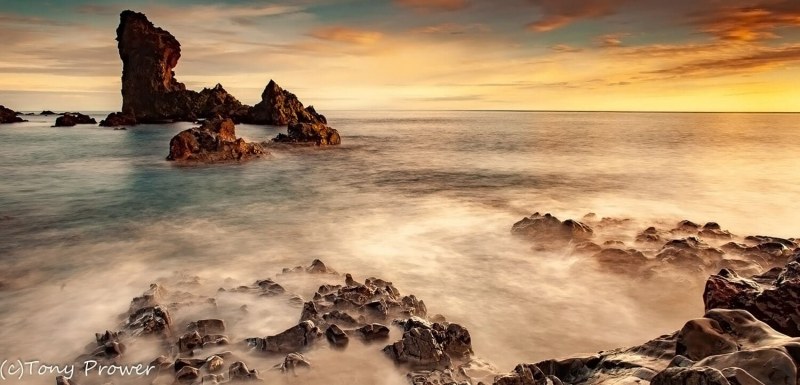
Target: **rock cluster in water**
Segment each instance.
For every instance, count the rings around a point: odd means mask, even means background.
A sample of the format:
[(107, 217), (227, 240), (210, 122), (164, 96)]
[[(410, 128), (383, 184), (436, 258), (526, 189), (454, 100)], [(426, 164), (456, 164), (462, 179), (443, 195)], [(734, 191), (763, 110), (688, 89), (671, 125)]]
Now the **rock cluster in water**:
[(217, 117), (206, 121), (200, 126), (185, 130), (173, 137), (170, 142), (170, 149), (167, 160), (174, 161), (203, 162), (241, 161), (261, 157), (268, 154), (262, 145), (257, 143), (250, 143), (241, 138), (237, 138), (233, 121), (229, 118)]
[(272, 125), (290, 125), (289, 135), (282, 135), (275, 139), (281, 142), (293, 142), (314, 143), (318, 145), (334, 145), (340, 142), (338, 131), (326, 125), (328, 121), (311, 106), (305, 107), (294, 94), (283, 89), (271, 80), (262, 92), (262, 101), (254, 106), (244, 105), (219, 84), (212, 88), (206, 88), (199, 92), (189, 90), (175, 78), (174, 70), (181, 55), (180, 44), (174, 36), (167, 31), (153, 25), (144, 14), (128, 10), (121, 13), (117, 36), (119, 54), (123, 64), (122, 83), (123, 111), (112, 113), (99, 124), (103, 126), (114, 126), (181, 121), (192, 121), (220, 116), (241, 123)]
[(0, 124), (24, 122), (28, 121), (19, 117), (20, 113), (12, 110), (0, 104)]
[(78, 124), (97, 124), (96, 120), (87, 115), (77, 112), (66, 112), (57, 118), (55, 122), (54, 127), (69, 127), (74, 126)]

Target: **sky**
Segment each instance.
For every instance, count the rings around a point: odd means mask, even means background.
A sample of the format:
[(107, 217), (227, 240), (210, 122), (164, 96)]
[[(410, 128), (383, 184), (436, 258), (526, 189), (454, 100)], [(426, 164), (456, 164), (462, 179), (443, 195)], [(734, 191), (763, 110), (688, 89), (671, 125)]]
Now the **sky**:
[(22, 111), (57, 110), (106, 111), (119, 110), (121, 65), (114, 36), (122, 9), (144, 12), (154, 24), (171, 32), (182, 44), (182, 56), (175, 70), (177, 79), (193, 90), (221, 84), (244, 103), (255, 104), (270, 79), (298, 95), (306, 105), (313, 104), (319, 111), (351, 109), (383, 110), (446, 109), (625, 111), (765, 111), (800, 112), (800, 0), (396, 0), (202, 1), (0, 0), (0, 104)]

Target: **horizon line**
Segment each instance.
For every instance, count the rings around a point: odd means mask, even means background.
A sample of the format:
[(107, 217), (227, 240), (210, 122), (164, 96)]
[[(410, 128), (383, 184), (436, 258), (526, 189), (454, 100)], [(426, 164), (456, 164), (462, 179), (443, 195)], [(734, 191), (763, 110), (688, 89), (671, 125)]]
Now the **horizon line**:
[[(331, 112), (338, 111), (369, 112), (507, 112), (530, 113), (629, 113), (694, 114), (800, 114), (800, 111), (695, 111), (673, 110), (575, 110), (567, 109), (563, 110), (551, 109), (445, 109), (357, 109), (350, 108), (346, 109), (332, 109), (326, 110)], [(92, 113), (107, 113), (120, 112), (115, 110), (74, 110), (58, 109), (56, 110), (49, 110), (57, 113), (62, 112), (78, 112), (82, 111)], [(32, 113), (37, 114), (48, 109), (42, 110), (22, 110), (16, 111), (22, 113)]]

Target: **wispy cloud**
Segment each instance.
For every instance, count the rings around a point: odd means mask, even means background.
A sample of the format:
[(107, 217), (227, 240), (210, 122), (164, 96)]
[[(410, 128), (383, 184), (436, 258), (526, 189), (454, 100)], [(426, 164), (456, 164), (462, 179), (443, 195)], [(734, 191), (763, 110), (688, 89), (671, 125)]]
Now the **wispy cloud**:
[(488, 25), (480, 23), (463, 24), (455, 23), (442, 23), (413, 29), (411, 32), (427, 34), (442, 34), (459, 35), (471, 33), (486, 33), (492, 30)]
[(454, 11), (464, 9), (469, 5), (467, 0), (395, 0), (395, 3), (402, 6), (422, 11)]
[(610, 15), (616, 12), (616, 7), (627, 0), (529, 0), (540, 9), (541, 17), (528, 25), (528, 29), (538, 32), (546, 32), (555, 30), (563, 27), (581, 19), (591, 19), (598, 18)]
[(745, 6), (726, 5), (715, 9), (711, 9), (693, 14), (693, 23), (702, 31), (713, 35), (722, 40), (753, 42), (780, 38), (779, 30), (785, 28), (800, 28), (800, 2), (793, 0), (781, 0), (779, 1), (767, 1), (760, 4)]
[(323, 27), (315, 29), (308, 34), (316, 39), (345, 43), (365, 45), (374, 44), (383, 38), (383, 33), (376, 31), (366, 30), (341, 26), (332, 26), (328, 27)]

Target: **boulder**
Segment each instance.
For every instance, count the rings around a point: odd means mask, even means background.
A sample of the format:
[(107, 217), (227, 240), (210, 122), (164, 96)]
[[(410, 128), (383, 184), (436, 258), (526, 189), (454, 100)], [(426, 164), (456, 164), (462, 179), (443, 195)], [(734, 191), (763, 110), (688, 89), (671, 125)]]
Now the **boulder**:
[(299, 324), (277, 335), (260, 338), (248, 338), (247, 341), (250, 346), (262, 351), (274, 353), (287, 353), (296, 352), (306, 348), (315, 342), (322, 334), (319, 328), (311, 321), (304, 321)]
[(128, 114), (120, 112), (114, 112), (109, 114), (106, 118), (99, 123), (100, 126), (109, 127), (132, 126), (137, 124), (136, 118), (132, 114)]
[(333, 345), (339, 347), (346, 346), (349, 342), (349, 338), (345, 332), (335, 324), (331, 324), (325, 331), (325, 335), (328, 341)]
[(234, 122), (230, 119), (215, 118), (204, 122), (201, 126), (185, 130), (174, 136), (170, 142), (170, 150), (167, 160), (173, 161), (196, 162), (207, 162), (241, 161), (268, 155), (260, 144), (246, 142), (240, 138), (236, 139)]
[(322, 123), (305, 123), (291, 122), (288, 128), (288, 135), (280, 134), (272, 141), (279, 143), (299, 143), (314, 144), (318, 146), (337, 145), (341, 144), (341, 140), (338, 131)]
[(0, 124), (11, 123), (25, 122), (28, 120), (23, 119), (18, 116), (19, 113), (8, 108), (4, 106), (0, 105)]
[(232, 381), (248, 382), (251, 381), (260, 381), (258, 373), (255, 369), (250, 370), (245, 363), (241, 361), (237, 361), (232, 364), (229, 368), (228, 373), (228, 378)]
[(97, 124), (96, 120), (87, 115), (77, 112), (72, 113), (68, 111), (61, 116), (56, 119), (54, 127), (69, 127), (74, 126), (78, 124)]

